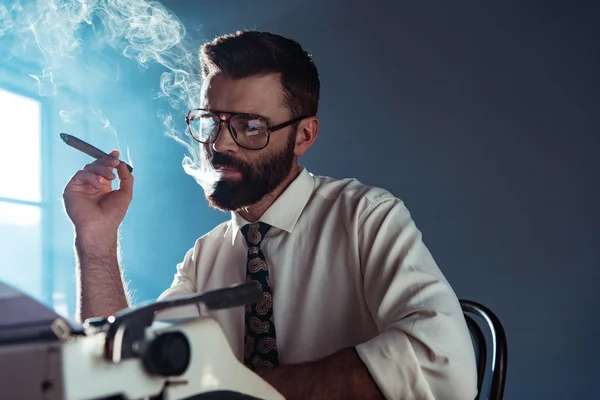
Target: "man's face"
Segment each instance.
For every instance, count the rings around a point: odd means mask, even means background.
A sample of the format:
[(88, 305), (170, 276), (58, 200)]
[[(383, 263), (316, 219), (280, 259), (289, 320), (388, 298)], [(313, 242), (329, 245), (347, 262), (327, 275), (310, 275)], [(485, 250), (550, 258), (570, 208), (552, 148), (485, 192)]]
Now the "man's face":
[[(235, 142), (227, 124), (222, 124), (220, 133), (216, 142), (212, 144), (202, 145), (203, 159), (216, 171), (215, 180), (211, 186), (205, 187), (206, 198), (212, 207), (225, 211), (235, 210), (255, 204), (281, 184), (290, 173), (294, 161), (295, 133), (290, 126), (272, 133), (267, 147), (260, 150), (249, 150), (240, 146)], [(272, 126), (292, 119), (290, 111), (283, 103), (283, 95), (279, 76), (274, 74), (264, 76), (241, 79), (232, 79), (219, 75), (213, 77), (206, 82), (202, 95), (202, 107), (210, 110), (256, 114), (267, 118)], [(231, 115), (224, 113), (219, 116), (227, 120)]]

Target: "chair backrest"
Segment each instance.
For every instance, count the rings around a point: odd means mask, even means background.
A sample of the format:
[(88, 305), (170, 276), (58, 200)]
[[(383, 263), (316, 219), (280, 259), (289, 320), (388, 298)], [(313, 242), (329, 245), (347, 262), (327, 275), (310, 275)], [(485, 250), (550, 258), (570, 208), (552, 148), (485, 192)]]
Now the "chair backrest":
[[(467, 300), (460, 300), (460, 302), (465, 318), (473, 339), (477, 357), (477, 368), (478, 376), (477, 380), (478, 392), (477, 400), (501, 400), (503, 397), (506, 377), (507, 363), (507, 341), (504, 329), (498, 317), (488, 308), (478, 303)], [(492, 358), (489, 369), (491, 378), (491, 382), (487, 397), (482, 392), (483, 384), (483, 380), (486, 374), (488, 344), (482, 326), (488, 331), (491, 343)]]

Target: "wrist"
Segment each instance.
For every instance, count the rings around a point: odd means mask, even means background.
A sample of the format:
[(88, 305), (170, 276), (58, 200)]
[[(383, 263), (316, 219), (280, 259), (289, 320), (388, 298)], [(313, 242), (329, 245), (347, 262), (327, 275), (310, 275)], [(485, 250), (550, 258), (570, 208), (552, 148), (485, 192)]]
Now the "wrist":
[(116, 257), (118, 244), (118, 236), (117, 232), (112, 232), (108, 233), (104, 232), (84, 231), (75, 231), (75, 248), (80, 257), (90, 256), (99, 257)]

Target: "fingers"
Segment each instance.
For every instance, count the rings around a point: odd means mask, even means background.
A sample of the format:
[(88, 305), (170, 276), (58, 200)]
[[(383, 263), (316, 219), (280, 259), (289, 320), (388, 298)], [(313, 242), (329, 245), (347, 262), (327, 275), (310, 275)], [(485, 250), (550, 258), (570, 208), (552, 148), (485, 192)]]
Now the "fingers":
[(118, 158), (120, 153), (114, 149), (108, 156), (102, 157), (98, 159), (91, 163), (84, 166), (83, 170), (94, 173), (110, 181), (114, 180), (116, 176), (113, 171), (114, 167), (115, 168), (121, 163)]
[(111, 182), (118, 176), (112, 171), (116, 168), (120, 182), (119, 189), (131, 195), (133, 188), (133, 176), (129, 171), (126, 164), (119, 160), (119, 152), (115, 150), (108, 155), (100, 158), (91, 163), (84, 166), (82, 170), (78, 171), (69, 182), (70, 187), (88, 184), (97, 189), (101, 189)]
[(88, 165), (99, 165), (107, 167), (116, 168), (120, 163), (119, 158), (118, 160), (119, 154), (117, 150), (113, 151), (107, 156), (102, 157), (96, 160), (90, 164)]
[(112, 170), (121, 162), (118, 159), (119, 153), (115, 150), (108, 155), (100, 158), (91, 163), (84, 166), (82, 170), (79, 171), (74, 175), (69, 183), (69, 186), (80, 186), (88, 184), (97, 189), (102, 189), (104, 185), (109, 184), (110, 186), (110, 181), (114, 180), (116, 176)]
[(84, 170), (79, 170), (73, 177), (70, 182), (68, 186), (74, 185), (79, 186), (83, 185), (88, 184), (97, 189), (101, 189), (106, 181), (100, 176), (92, 172)]
[(101, 164), (96, 164), (92, 163), (85, 166), (82, 170), (90, 172), (109, 180), (113, 180), (117, 177), (113, 172), (113, 166), (108, 166)]

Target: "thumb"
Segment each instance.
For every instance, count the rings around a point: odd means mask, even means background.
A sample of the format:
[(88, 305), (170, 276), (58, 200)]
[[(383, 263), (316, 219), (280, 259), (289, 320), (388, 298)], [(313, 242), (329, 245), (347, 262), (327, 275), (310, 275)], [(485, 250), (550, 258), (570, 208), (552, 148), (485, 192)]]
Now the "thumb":
[(133, 191), (134, 177), (129, 171), (126, 164), (122, 161), (117, 167), (117, 171), (119, 179), (119, 190), (126, 193), (131, 196)]

